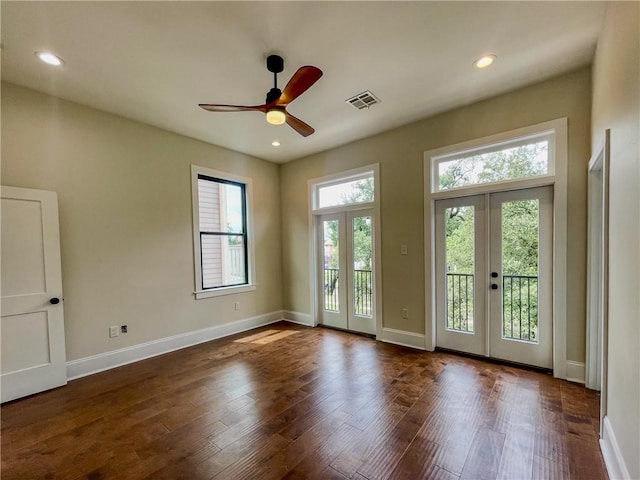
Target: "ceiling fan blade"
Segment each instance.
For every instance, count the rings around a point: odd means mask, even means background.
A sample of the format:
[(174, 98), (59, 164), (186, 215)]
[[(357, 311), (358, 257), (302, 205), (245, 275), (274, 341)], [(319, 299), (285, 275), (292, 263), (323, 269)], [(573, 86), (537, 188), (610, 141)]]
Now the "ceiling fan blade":
[(208, 104), (199, 104), (199, 106), (205, 110), (213, 112), (225, 112), (248, 111), (257, 111), (266, 112), (269, 105), (246, 106), (232, 105)]
[(303, 66), (297, 70), (286, 86), (277, 102), (278, 106), (286, 106), (312, 86), (323, 74), (321, 70), (313, 66)]
[(303, 136), (306, 137), (314, 133), (315, 131), (313, 128), (301, 120), (285, 111), (286, 119), (286, 123)]

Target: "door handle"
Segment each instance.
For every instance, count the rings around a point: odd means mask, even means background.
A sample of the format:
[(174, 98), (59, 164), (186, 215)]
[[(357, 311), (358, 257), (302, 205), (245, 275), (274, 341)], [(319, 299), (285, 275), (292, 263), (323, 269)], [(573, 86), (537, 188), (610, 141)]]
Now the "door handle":
[(55, 305), (59, 303), (60, 303), (60, 299), (56, 297), (54, 297), (50, 299), (49, 303)]
[(496, 272), (492, 272), (491, 275), (492, 278), (496, 278), (498, 277), (498, 273)]
[(493, 290), (497, 290), (498, 288), (498, 284), (492, 283), (491, 285), (491, 289)]

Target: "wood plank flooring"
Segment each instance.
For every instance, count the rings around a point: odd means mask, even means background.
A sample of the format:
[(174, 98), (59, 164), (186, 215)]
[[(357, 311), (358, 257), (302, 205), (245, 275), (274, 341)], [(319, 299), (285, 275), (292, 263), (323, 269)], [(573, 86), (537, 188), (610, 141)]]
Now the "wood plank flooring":
[(1, 406), (1, 479), (325, 479), (518, 479), (607, 479), (598, 444), (598, 395), (582, 387), (535, 372), (442, 353), (421, 352), (338, 331), (280, 323), (69, 382), (68, 386)]

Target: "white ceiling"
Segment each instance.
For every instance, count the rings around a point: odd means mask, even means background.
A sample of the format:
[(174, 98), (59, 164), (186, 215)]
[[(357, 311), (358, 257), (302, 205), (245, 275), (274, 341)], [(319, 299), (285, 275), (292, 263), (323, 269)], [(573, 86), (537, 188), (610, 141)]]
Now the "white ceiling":
[[(590, 64), (606, 7), (603, 2), (110, 2), (1, 2), (2, 79), (194, 138), (280, 163), (327, 149)], [(301, 65), (317, 65), (325, 74), (316, 84), (289, 106), (288, 111), (317, 129), (305, 139), (286, 125), (270, 126), (259, 112), (213, 113), (200, 109), (197, 103), (262, 104), (274, 80), (266, 69), (265, 57), (272, 52), (284, 56), (286, 70), (278, 76), (281, 89)], [(368, 110), (358, 111), (344, 102), (347, 98), (370, 89), (382, 102)], [(35, 50), (50, 50), (65, 59), (65, 66), (58, 69), (41, 64), (34, 56)], [(478, 70), (471, 66), (474, 59), (486, 53), (497, 54), (497, 62), (490, 69)], [(282, 142), (278, 149), (270, 145), (274, 138)]]

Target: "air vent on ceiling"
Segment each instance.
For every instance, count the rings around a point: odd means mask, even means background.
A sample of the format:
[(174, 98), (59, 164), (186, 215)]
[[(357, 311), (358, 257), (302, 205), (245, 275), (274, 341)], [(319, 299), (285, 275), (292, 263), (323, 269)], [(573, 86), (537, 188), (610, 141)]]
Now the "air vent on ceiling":
[(380, 103), (379, 99), (369, 91), (364, 92), (359, 94), (346, 100), (346, 102), (355, 108), (361, 110), (369, 107), (375, 104)]

